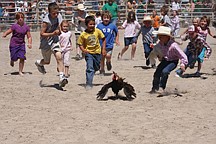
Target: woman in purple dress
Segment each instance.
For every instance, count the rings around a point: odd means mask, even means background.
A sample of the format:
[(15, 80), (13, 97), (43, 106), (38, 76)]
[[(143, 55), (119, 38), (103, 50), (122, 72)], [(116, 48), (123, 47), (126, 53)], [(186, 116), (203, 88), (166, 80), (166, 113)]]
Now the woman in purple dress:
[(24, 14), (21, 12), (19, 12), (15, 14), (16, 23), (11, 26), (6, 32), (4, 32), (2, 37), (4, 37), (4, 38), (11, 33), (12, 33), (12, 35), (10, 41), (9, 50), (10, 48), (10, 55), (11, 59), (10, 64), (13, 68), (14, 64), (14, 62), (18, 60), (19, 58), (19, 75), (23, 76), (24, 60), (26, 60), (26, 54), (25, 39), (25, 35), (27, 35), (28, 41), (28, 45), (27, 45), (30, 50), (32, 47), (32, 40), (30, 32), (30, 28), (24, 22)]

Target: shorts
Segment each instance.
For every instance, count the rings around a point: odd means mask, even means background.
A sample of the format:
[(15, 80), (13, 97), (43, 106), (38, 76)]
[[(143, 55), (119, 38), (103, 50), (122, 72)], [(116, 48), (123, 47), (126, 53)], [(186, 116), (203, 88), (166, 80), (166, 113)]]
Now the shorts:
[(128, 46), (134, 43), (136, 44), (137, 42), (137, 37), (125, 37), (124, 40), (125, 46)]
[(201, 63), (203, 63), (205, 56), (206, 47), (205, 49), (204, 47), (198, 56), (197, 61)]
[(70, 66), (70, 58), (71, 60), (70, 54), (70, 50), (69, 50), (65, 52), (62, 52), (62, 57), (64, 66)]
[(112, 53), (113, 49), (111, 48), (107, 48), (106, 50), (107, 54), (112, 55)]
[(22, 59), (26, 60), (26, 50), (25, 45), (20, 45), (18, 46), (10, 47), (10, 53), (11, 61), (17, 61), (18, 59)]
[(62, 51), (60, 47), (60, 45), (57, 41), (57, 43), (54, 43), (52, 44), (50, 49), (41, 49), (41, 51), (43, 58), (45, 62), (50, 62), (51, 58), (51, 54), (53, 53), (60, 52)]

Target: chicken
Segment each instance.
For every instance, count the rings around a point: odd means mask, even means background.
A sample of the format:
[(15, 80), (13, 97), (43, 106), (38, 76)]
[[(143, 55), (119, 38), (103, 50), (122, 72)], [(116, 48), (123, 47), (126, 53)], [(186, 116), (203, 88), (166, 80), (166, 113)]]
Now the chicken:
[(132, 99), (136, 98), (136, 94), (134, 89), (133, 86), (124, 81), (125, 77), (124, 79), (118, 76), (117, 73), (113, 72), (113, 75), (112, 82), (109, 83), (104, 85), (101, 89), (97, 94), (97, 99), (99, 100), (104, 98), (107, 93), (109, 88), (112, 88), (113, 93), (117, 96), (118, 96), (119, 91), (123, 89), (123, 91), (126, 96), (128, 100), (132, 100)]

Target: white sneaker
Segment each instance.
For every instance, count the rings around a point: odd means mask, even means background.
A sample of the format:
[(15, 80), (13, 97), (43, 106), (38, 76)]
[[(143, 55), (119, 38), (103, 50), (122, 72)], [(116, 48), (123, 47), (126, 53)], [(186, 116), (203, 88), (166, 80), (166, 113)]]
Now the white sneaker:
[(68, 82), (67, 78), (63, 77), (64, 78), (60, 79), (59, 83), (59, 87), (65, 87), (66, 84), (68, 84)]
[(40, 73), (45, 74), (46, 72), (46, 71), (43, 65), (39, 65), (36, 60), (35, 64), (37, 67), (39, 72), (42, 72)]
[(85, 90), (86, 88), (86, 92), (87, 91), (92, 89), (92, 86), (88, 85), (86, 85)]

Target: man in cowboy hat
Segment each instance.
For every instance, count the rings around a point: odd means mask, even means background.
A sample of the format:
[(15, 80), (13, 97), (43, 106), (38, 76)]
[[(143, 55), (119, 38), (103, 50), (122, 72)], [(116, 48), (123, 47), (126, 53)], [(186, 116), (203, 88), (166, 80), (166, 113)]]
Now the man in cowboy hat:
[(81, 54), (80, 53), (80, 49), (78, 43), (77, 45), (77, 41), (81, 33), (86, 29), (85, 20), (85, 19), (88, 15), (85, 11), (86, 8), (85, 7), (83, 4), (78, 4), (76, 10), (77, 10), (72, 18), (72, 23), (75, 27), (75, 33), (76, 49), (76, 53), (77, 53), (75, 58), (77, 59), (75, 60), (81, 60), (82, 58)]
[(154, 48), (155, 50), (160, 49), (161, 54), (160, 57), (161, 62), (160, 63), (157, 67), (156, 71), (154, 72), (152, 86), (153, 84), (152, 89), (150, 92), (150, 93), (154, 93), (160, 89), (158, 88), (162, 88), (163, 91), (166, 87), (167, 82), (170, 72), (174, 70), (177, 67), (179, 59), (180, 59), (180, 67), (182, 71), (185, 71), (185, 67), (188, 63), (188, 61), (187, 57), (183, 51), (182, 51), (178, 45), (173, 39), (171, 33), (171, 28), (163, 26), (160, 26), (158, 30), (159, 31), (153, 31), (153, 34), (157, 34), (159, 39), (159, 41)]

